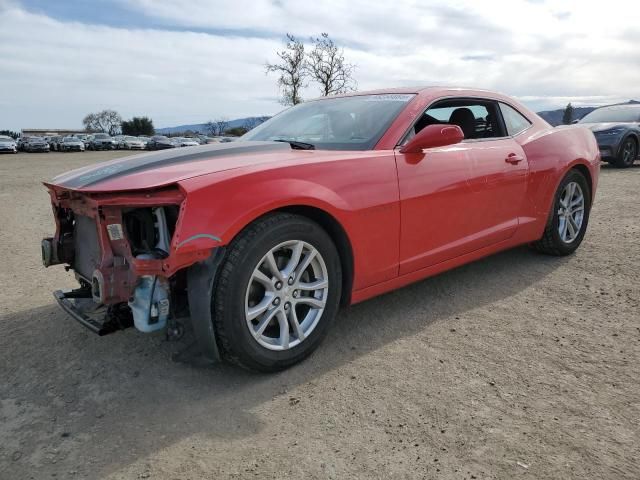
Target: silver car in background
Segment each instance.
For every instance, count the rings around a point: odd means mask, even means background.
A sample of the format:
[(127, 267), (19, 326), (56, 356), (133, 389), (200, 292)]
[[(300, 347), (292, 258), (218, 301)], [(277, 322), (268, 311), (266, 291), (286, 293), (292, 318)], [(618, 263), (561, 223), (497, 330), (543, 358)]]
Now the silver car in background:
[(48, 140), (42, 137), (30, 137), (24, 145), (24, 150), (27, 152), (49, 152), (50, 148)]
[(96, 133), (93, 137), (89, 144), (89, 150), (112, 150), (118, 147), (115, 141), (110, 135), (103, 133)]
[(58, 144), (57, 150), (62, 152), (77, 151), (81, 152), (85, 151), (85, 147), (84, 143), (81, 139), (71, 136), (67, 136), (62, 139)]
[(176, 146), (181, 147), (195, 146), (199, 146), (201, 144), (196, 139), (192, 138), (181, 137), (177, 137), (177, 138), (172, 139), (176, 144)]
[(119, 142), (118, 148), (122, 149), (133, 150), (144, 150), (146, 147), (146, 142), (139, 138), (134, 136), (123, 136)]
[(8, 136), (0, 135), (0, 152), (17, 153), (18, 151), (17, 142), (12, 138)]

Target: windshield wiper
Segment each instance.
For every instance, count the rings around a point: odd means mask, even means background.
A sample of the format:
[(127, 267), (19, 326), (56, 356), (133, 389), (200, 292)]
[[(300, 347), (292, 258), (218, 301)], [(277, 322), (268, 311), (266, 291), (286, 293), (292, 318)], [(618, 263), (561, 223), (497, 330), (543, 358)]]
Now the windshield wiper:
[(315, 149), (315, 145), (308, 143), (296, 141), (294, 140), (276, 139), (275, 142), (284, 142), (289, 143), (292, 149), (309, 150), (313, 150)]

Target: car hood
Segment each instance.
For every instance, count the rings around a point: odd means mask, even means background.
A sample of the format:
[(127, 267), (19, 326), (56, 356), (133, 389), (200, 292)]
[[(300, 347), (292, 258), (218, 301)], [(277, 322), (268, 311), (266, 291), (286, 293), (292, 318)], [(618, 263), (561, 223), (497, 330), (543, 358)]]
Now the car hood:
[(292, 150), (287, 143), (242, 141), (235, 143), (213, 144), (192, 147), (188, 149), (174, 149), (135, 155), (81, 168), (57, 176), (45, 185), (90, 192), (118, 191), (157, 188), (190, 178), (231, 169), (295, 159), (315, 151), (303, 150)]
[(615, 128), (631, 128), (636, 127), (639, 125), (634, 123), (616, 122), (603, 122), (601, 123), (578, 123), (577, 125), (585, 127), (590, 129), (594, 132), (609, 130)]
[(0, 140), (0, 144), (5, 145), (11, 145), (16, 143), (15, 141), (11, 140)]

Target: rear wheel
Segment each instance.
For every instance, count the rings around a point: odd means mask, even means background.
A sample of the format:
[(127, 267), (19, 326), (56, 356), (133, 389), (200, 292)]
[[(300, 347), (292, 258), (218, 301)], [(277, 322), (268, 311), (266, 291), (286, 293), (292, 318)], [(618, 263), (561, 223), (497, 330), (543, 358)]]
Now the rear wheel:
[(637, 156), (638, 150), (638, 145), (635, 139), (631, 137), (624, 140), (621, 146), (618, 154), (616, 158), (610, 163), (615, 166), (619, 168), (626, 168), (631, 167), (634, 163)]
[(341, 289), (341, 266), (338, 253), (330, 237), (318, 224), (302, 216), (287, 214), (273, 214), (258, 220), (245, 229), (231, 244), (225, 261), (218, 276), (214, 296), (214, 323), (223, 358), (246, 368), (262, 371), (277, 371), (288, 367), (307, 357), (320, 343), (337, 313)]
[(589, 184), (583, 174), (576, 170), (570, 170), (562, 180), (554, 197), (553, 208), (542, 238), (532, 245), (536, 250), (549, 255), (563, 256), (573, 253), (581, 243), (585, 234), (588, 222), (591, 204)]

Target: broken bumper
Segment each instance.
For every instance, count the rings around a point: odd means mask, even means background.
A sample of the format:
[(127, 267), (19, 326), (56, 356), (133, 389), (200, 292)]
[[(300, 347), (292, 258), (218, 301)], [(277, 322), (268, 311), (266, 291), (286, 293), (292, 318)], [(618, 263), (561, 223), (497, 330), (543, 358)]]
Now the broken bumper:
[(99, 336), (103, 336), (121, 329), (126, 328), (125, 322), (121, 319), (110, 318), (107, 307), (98, 305), (89, 297), (83, 292), (76, 290), (66, 291), (58, 290), (54, 292), (54, 297), (62, 309), (69, 315), (81, 324)]

